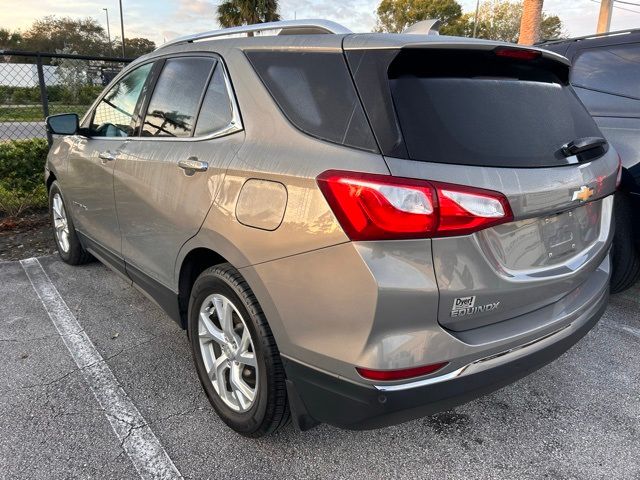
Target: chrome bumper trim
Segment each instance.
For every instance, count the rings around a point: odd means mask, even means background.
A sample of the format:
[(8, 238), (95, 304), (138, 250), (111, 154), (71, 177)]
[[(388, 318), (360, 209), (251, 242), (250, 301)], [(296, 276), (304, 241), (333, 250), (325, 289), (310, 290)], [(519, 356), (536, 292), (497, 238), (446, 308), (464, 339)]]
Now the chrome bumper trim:
[(556, 341), (555, 337), (570, 328), (573, 324), (571, 323), (544, 336), (519, 346), (479, 359), (453, 371), (445, 374), (408, 383), (401, 384), (379, 385), (373, 385), (378, 391), (387, 392), (401, 391), (416, 388), (422, 387), (447, 381), (460, 377), (480, 372), (525, 356)]

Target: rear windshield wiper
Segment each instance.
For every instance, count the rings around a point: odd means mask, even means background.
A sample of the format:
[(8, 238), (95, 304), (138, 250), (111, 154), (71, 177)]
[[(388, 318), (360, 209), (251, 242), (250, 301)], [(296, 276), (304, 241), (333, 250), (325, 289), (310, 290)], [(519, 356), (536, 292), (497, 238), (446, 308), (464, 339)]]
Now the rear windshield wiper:
[(561, 151), (564, 156), (567, 157), (573, 156), (595, 148), (602, 147), (608, 143), (604, 138), (600, 137), (582, 137), (574, 140), (566, 144), (561, 147)]

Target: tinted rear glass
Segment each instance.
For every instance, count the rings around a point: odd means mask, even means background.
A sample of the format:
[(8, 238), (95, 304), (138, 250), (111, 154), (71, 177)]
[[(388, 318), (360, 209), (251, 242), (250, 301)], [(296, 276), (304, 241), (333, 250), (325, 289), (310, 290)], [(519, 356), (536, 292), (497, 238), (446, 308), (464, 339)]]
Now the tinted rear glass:
[(282, 111), (293, 125), (310, 135), (339, 144), (374, 151), (377, 147), (352, 81), (342, 53), (310, 52), (255, 51), (246, 53), (250, 61)]
[(561, 146), (577, 138), (602, 135), (563, 77), (563, 70), (550, 64), (499, 59), (489, 53), (468, 53), (407, 51), (399, 54), (389, 69), (390, 88), (409, 158), (417, 160), (472, 165), (503, 167), (540, 167), (567, 164), (560, 152)]
[(640, 44), (627, 44), (596, 48), (583, 51), (574, 62), (571, 79), (574, 85), (582, 87), (634, 98), (640, 98)]

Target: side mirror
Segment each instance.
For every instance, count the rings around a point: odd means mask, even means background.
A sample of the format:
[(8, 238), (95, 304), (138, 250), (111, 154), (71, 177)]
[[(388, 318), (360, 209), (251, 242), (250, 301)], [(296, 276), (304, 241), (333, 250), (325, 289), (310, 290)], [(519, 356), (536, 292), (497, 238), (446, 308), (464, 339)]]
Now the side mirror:
[(48, 133), (59, 135), (73, 135), (79, 132), (79, 119), (77, 114), (73, 113), (68, 114), (61, 114), (48, 116), (46, 119), (46, 125)]

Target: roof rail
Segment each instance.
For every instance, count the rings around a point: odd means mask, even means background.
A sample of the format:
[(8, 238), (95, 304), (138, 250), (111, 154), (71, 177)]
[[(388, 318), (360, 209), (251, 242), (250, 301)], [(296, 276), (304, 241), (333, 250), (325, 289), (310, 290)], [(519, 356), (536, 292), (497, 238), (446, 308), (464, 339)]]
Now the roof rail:
[(271, 22), (235, 27), (205, 32), (179, 37), (168, 42), (160, 46), (156, 50), (170, 46), (184, 43), (188, 43), (221, 37), (245, 34), (249, 35), (253, 33), (274, 30), (281, 30), (277, 35), (296, 34), (345, 34), (352, 33), (352, 31), (341, 25), (335, 22), (327, 20), (319, 20), (311, 19), (309, 20), (291, 20)]
[(554, 44), (591, 39), (612, 36), (640, 32), (640, 29), (633, 29), (621, 30), (609, 32), (598, 33), (577, 37), (564, 39), (548, 40), (544, 40), (540, 42), (536, 43), (536, 45), (545, 45)]

